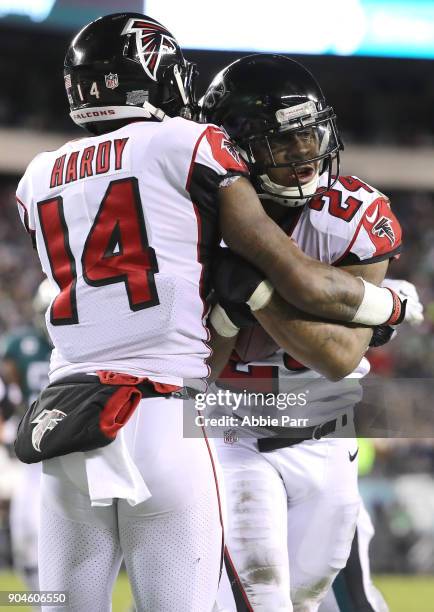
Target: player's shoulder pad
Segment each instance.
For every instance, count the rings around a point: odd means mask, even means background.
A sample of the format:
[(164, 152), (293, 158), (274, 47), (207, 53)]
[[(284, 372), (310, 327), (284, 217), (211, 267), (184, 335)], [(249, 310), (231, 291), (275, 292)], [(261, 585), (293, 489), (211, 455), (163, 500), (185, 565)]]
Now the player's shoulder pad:
[(18, 184), (16, 192), (16, 200), (20, 217), (27, 231), (31, 234), (35, 229), (35, 204), (41, 190), (41, 177), (45, 176), (48, 168), (52, 168), (53, 161), (62, 149), (66, 147), (68, 142), (57, 149), (52, 151), (45, 151), (38, 154), (31, 160)]
[(164, 123), (164, 132), (167, 136), (166, 143), (172, 155), (176, 151), (181, 152), (189, 158), (191, 168), (196, 164), (200, 164), (211, 169), (219, 175), (223, 176), (229, 173), (248, 175), (249, 171), (236, 146), (232, 143), (224, 130), (214, 124), (203, 124), (177, 117)]
[(218, 164), (224, 172), (230, 172), (248, 175), (249, 171), (245, 161), (244, 161), (238, 148), (230, 139), (228, 135), (224, 129), (213, 124), (206, 124), (205, 130), (200, 138), (203, 143), (199, 143), (198, 154), (208, 157)]
[(45, 162), (47, 158), (51, 152), (40, 152), (29, 162), (23, 175), (18, 184), (16, 195), (26, 203), (31, 195), (32, 190), (33, 178), (38, 172), (41, 167)]
[(399, 222), (391, 209), (389, 198), (378, 190), (355, 176), (340, 176), (333, 188), (311, 200), (308, 205), (311, 211), (310, 220), (315, 229), (319, 232), (327, 234), (333, 251), (332, 262), (337, 263), (343, 260), (350, 253), (354, 256), (355, 262), (372, 263), (397, 255), (401, 249), (402, 237), (402, 231)]

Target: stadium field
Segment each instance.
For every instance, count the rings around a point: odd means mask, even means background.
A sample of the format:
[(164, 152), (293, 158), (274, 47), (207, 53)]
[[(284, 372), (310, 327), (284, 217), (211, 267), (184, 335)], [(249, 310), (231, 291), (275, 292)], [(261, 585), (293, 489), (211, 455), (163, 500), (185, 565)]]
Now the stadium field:
[[(390, 607), (390, 612), (434, 612), (434, 577), (385, 576), (377, 576), (374, 581), (385, 597)], [(131, 601), (131, 595), (126, 575), (121, 572), (113, 593), (113, 612), (128, 612)], [(12, 572), (0, 572), (0, 591), (23, 590), (23, 584)], [(0, 606), (0, 612), (11, 612), (14, 607), (8, 606)], [(20, 607), (16, 608), (23, 612), (31, 612), (29, 607)]]

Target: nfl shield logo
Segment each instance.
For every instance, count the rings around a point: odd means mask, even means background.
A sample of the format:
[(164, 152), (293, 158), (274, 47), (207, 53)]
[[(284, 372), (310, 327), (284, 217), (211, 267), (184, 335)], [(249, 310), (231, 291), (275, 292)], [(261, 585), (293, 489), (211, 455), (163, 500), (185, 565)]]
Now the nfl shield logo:
[(110, 73), (107, 75), (105, 75), (105, 84), (107, 88), (112, 89), (114, 89), (119, 86), (118, 75), (117, 73)]
[(236, 443), (239, 439), (237, 432), (235, 429), (230, 429), (223, 432), (224, 439), (225, 444), (232, 444)]

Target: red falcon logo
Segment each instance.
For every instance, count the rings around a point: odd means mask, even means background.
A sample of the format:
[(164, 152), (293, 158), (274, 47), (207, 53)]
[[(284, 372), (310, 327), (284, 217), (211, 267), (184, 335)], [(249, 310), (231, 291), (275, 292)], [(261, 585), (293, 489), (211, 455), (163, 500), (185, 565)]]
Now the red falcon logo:
[(127, 23), (122, 32), (122, 35), (135, 33), (137, 52), (141, 63), (146, 73), (152, 80), (157, 81), (156, 76), (161, 59), (164, 54), (177, 52), (177, 43), (168, 30), (159, 24), (150, 20), (132, 18)]
[(388, 217), (382, 216), (376, 223), (372, 229), (372, 233), (380, 237), (387, 237), (393, 246), (395, 242), (395, 234), (392, 225), (391, 221)]

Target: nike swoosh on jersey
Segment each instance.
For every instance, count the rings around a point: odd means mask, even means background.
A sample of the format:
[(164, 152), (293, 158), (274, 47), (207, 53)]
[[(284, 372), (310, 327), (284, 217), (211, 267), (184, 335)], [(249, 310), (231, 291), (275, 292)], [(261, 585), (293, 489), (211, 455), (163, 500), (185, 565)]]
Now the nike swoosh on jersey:
[(354, 454), (351, 454), (348, 450), (349, 458), (350, 462), (353, 462), (357, 456), (359, 451), (359, 449), (358, 448)]
[(373, 224), (376, 220), (378, 216), (379, 207), (377, 206), (374, 211), (372, 215), (368, 216), (367, 214), (366, 216), (366, 220), (369, 222), (367, 223)]

